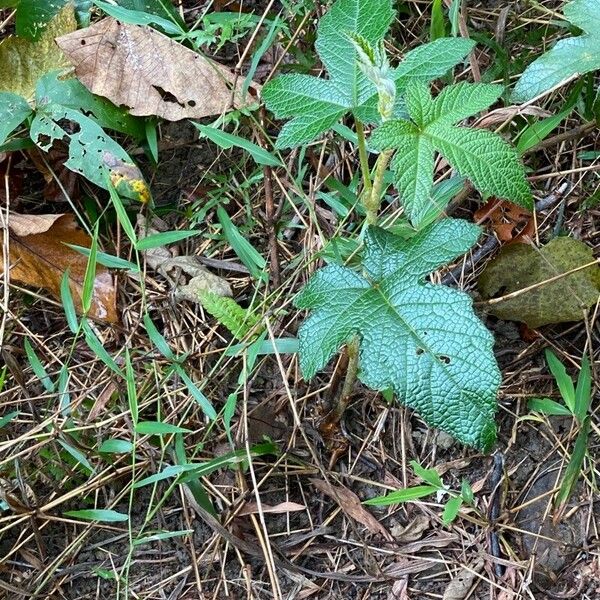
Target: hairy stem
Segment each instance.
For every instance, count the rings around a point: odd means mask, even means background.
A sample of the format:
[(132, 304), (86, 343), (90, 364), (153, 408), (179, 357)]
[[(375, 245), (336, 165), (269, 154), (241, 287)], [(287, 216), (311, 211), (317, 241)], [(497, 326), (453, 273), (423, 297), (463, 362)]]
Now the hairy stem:
[(363, 181), (363, 193), (366, 197), (371, 194), (372, 186), (370, 170), (368, 162), (368, 157), (363, 123), (357, 120), (355, 124), (358, 141), (358, 148), (360, 164)]
[(340, 396), (334, 408), (334, 413), (338, 423), (347, 407), (351, 393), (357, 378), (359, 359), (359, 338), (355, 335), (347, 344), (346, 349), (348, 357), (348, 364), (346, 373)]
[(377, 160), (375, 168), (375, 174), (370, 195), (364, 197), (363, 202), (366, 212), (367, 223), (371, 225), (376, 223), (381, 201), (381, 197), (383, 189), (385, 171), (390, 160), (393, 154), (393, 150), (386, 150), (380, 154)]

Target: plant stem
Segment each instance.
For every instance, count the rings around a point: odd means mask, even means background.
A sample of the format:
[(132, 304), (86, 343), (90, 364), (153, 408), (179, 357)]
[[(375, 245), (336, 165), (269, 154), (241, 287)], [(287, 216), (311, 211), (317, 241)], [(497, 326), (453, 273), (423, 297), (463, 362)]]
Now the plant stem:
[(359, 337), (355, 335), (347, 344), (346, 349), (348, 357), (348, 364), (346, 373), (340, 396), (334, 410), (335, 417), (338, 423), (347, 407), (349, 399), (357, 377), (359, 362)]
[(381, 196), (383, 188), (385, 171), (390, 160), (393, 154), (393, 150), (386, 150), (380, 154), (376, 162), (374, 179), (370, 195), (364, 197), (363, 202), (366, 212), (366, 217), (367, 223), (371, 225), (376, 223), (381, 201)]
[(368, 162), (368, 157), (363, 123), (357, 120), (355, 123), (358, 143), (359, 158), (363, 181), (363, 193), (366, 197), (371, 194), (372, 187), (370, 170)]

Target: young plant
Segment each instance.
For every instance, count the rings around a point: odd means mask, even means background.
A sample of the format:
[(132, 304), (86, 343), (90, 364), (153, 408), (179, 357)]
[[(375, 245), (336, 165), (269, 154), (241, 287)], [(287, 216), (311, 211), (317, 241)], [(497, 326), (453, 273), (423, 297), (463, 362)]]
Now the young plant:
[(442, 497), (448, 495), (442, 515), (442, 521), (445, 525), (449, 525), (456, 519), (463, 504), (474, 505), (473, 489), (466, 479), (462, 480), (460, 492), (453, 491), (444, 484), (436, 469), (426, 469), (414, 460), (410, 463), (414, 473), (426, 484), (401, 489), (382, 496), (371, 498), (363, 503), (367, 505), (378, 506), (384, 506), (412, 501), (436, 494), (439, 501)]
[[(487, 451), (495, 440), (496, 396), (501, 377), (492, 350), (493, 338), (473, 313), (471, 300), (465, 293), (424, 282), (427, 274), (464, 253), (478, 240), (479, 228), (462, 220), (444, 219), (432, 224), (444, 208), (432, 206), (434, 161), (436, 151), (483, 193), (493, 193), (530, 207), (531, 194), (516, 151), (494, 133), (455, 126), (459, 122), (490, 106), (502, 94), (501, 86), (463, 83), (448, 87), (433, 100), (427, 82), (448, 72), (472, 47), (463, 40), (441, 38), (407, 53), (399, 67), (391, 68), (382, 42), (393, 17), (390, 1), (368, 0), (338, 0), (319, 23), (317, 49), (330, 79), (288, 74), (271, 81), (262, 92), (267, 105), (278, 117), (292, 117), (282, 130), (276, 144), (280, 149), (311, 141), (349, 113), (355, 118), (362, 178), (362, 203), (366, 217), (365, 248), (360, 272), (345, 266), (331, 265), (317, 272), (296, 298), (296, 307), (314, 311), (299, 329), (300, 367), (305, 378), (312, 378), (345, 343), (349, 361), (340, 403), (332, 414), (340, 416), (356, 378), (375, 390), (394, 390), (401, 402), (416, 409), (430, 425), (440, 427), (465, 443)], [(405, 240), (376, 227), (387, 167), (395, 152), (393, 163), (400, 198), (417, 233)], [(371, 175), (367, 150), (382, 150)], [(367, 145), (362, 122), (378, 125)]]
[(590, 363), (586, 354), (583, 359), (576, 386), (571, 378), (567, 373), (565, 367), (551, 350), (547, 349), (545, 353), (548, 366), (557, 383), (563, 403), (560, 403), (548, 398), (535, 398), (530, 400), (528, 405), (531, 410), (547, 415), (556, 416), (570, 416), (574, 418), (577, 426), (578, 432), (571, 457), (564, 473), (559, 490), (554, 500), (555, 512), (555, 521), (559, 519), (567, 505), (581, 474), (583, 461), (587, 452), (588, 440), (591, 422), (589, 412), (592, 395), (592, 383)]

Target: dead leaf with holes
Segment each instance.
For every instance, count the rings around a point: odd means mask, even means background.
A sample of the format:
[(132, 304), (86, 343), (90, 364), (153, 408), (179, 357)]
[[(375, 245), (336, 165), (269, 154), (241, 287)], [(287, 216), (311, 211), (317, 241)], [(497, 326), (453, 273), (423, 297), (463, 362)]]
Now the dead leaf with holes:
[[(60, 286), (63, 275), (68, 269), (70, 288), (76, 309), (81, 311), (81, 298), (84, 278), (88, 260), (86, 256), (70, 248), (66, 244), (91, 247), (91, 239), (77, 224), (72, 214), (37, 215), (22, 215), (14, 212), (8, 215), (10, 280), (28, 286), (46, 289), (60, 301)], [(116, 309), (116, 292), (112, 274), (104, 267), (97, 264), (91, 307), (88, 316), (101, 321), (113, 323), (118, 321)], [(4, 232), (0, 232), (0, 241), (3, 241)], [(0, 263), (0, 273), (4, 266)]]
[[(131, 114), (137, 116), (155, 115), (171, 121), (221, 114), (233, 108), (241, 108), (255, 101), (255, 97), (242, 94), (243, 78), (234, 76), (228, 69), (167, 37), (152, 28), (122, 23), (110, 17), (98, 22), (89, 27), (58, 38), (56, 42), (74, 66), (77, 77), (91, 92), (109, 99), (117, 106), (122, 105), (129, 107)], [(253, 85), (254, 94), (258, 94), (258, 85)]]
[(389, 541), (394, 541), (393, 537), (387, 530), (362, 504), (358, 496), (351, 490), (343, 486), (336, 486), (325, 481), (312, 478), (310, 481), (317, 489), (331, 498), (336, 502), (347, 516), (362, 524), (372, 533), (380, 535), (385, 539)]
[[(220, 296), (232, 297), (232, 290), (227, 280), (216, 275), (201, 265), (194, 256), (175, 256), (166, 246), (158, 246), (147, 250), (142, 253), (148, 266), (162, 275), (168, 281), (172, 288), (174, 297), (177, 301), (185, 300), (201, 304), (201, 293), (207, 291), (212, 292)], [(148, 222), (143, 215), (138, 214), (137, 226), (139, 239), (165, 231), (169, 229), (163, 221), (155, 217)], [(182, 276), (187, 274), (187, 278)]]

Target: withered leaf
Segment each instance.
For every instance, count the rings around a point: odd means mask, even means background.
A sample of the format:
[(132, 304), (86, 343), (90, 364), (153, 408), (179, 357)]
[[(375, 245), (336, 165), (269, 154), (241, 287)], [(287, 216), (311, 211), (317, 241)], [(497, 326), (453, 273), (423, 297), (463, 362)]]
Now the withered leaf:
[[(84, 277), (88, 260), (86, 256), (70, 248), (66, 244), (91, 247), (91, 239), (77, 224), (72, 214), (43, 215), (25, 215), (10, 213), (8, 218), (9, 242), (10, 279), (24, 285), (45, 289), (60, 300), (60, 284), (65, 270), (69, 270), (70, 289), (77, 309), (81, 311), (81, 297)], [(88, 316), (106, 322), (117, 322), (116, 295), (112, 274), (104, 267), (97, 264), (91, 308)], [(0, 241), (4, 234), (0, 232)], [(0, 272), (4, 269), (0, 263)]]
[(387, 530), (362, 504), (358, 496), (351, 490), (343, 486), (335, 486), (325, 481), (312, 478), (310, 481), (317, 489), (331, 498), (338, 503), (340, 507), (346, 515), (365, 526), (371, 533), (377, 534), (389, 541), (393, 541), (393, 538)]
[(129, 106), (131, 115), (140, 116), (155, 115), (171, 121), (187, 118), (199, 118), (223, 113), (232, 108), (239, 108), (251, 102), (252, 97), (242, 98), (243, 80), (234, 76), (229, 70), (172, 40), (152, 28), (122, 23), (109, 16), (89, 27), (58, 38), (57, 43), (74, 66), (77, 77), (91, 92), (109, 99), (115, 104)]
[[(479, 290), (485, 299), (504, 298), (496, 303), (490, 302), (489, 312), (502, 319), (520, 321), (534, 329), (547, 324), (583, 320), (585, 310), (594, 305), (600, 297), (600, 266), (596, 264), (549, 282), (556, 277), (594, 262), (593, 250), (583, 242), (567, 237), (557, 237), (539, 249), (523, 244), (515, 244), (504, 247), (500, 254), (486, 267), (478, 282)], [(527, 291), (510, 296), (514, 292), (518, 292), (531, 286), (537, 286)]]

